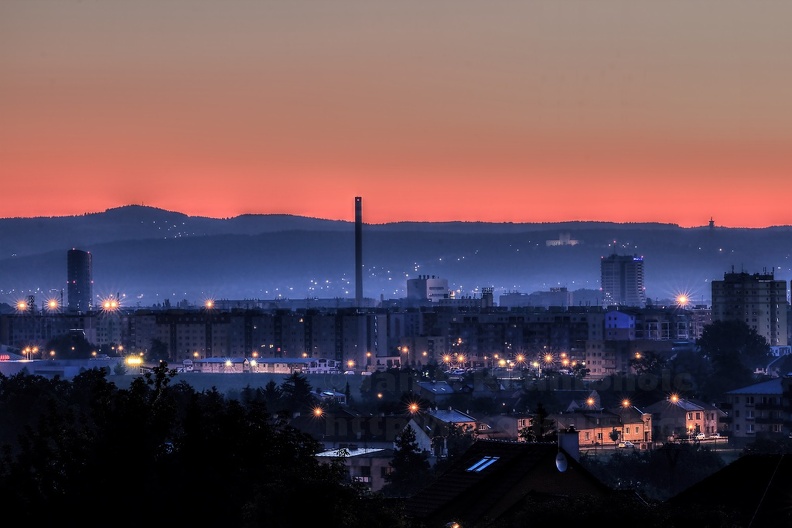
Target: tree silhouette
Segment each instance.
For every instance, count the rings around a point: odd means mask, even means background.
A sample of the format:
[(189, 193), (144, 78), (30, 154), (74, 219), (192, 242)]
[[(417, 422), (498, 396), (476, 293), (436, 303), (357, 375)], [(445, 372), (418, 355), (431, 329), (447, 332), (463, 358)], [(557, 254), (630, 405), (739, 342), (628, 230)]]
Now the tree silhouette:
[(92, 352), (97, 350), (98, 347), (88, 341), (82, 332), (71, 332), (56, 337), (48, 341), (42, 354), (49, 353), (49, 351), (55, 351), (57, 359), (84, 359), (92, 357)]
[(316, 404), (316, 398), (313, 393), (312, 388), (306, 376), (298, 372), (295, 372), (286, 377), (280, 388), (283, 408), (290, 413), (303, 412), (309, 411)]
[(424, 487), (430, 480), (430, 465), (428, 461), (428, 453), (420, 451), (416, 439), (415, 431), (408, 424), (395, 441), (394, 457), (390, 462), (391, 472), (385, 476), (386, 483), (382, 490), (383, 495), (394, 497), (410, 497)]
[(548, 418), (549, 414), (542, 403), (538, 402), (535, 411), (531, 417), (530, 421), (530, 425), (519, 431), (518, 434), (524, 441), (533, 442), (551, 440), (555, 440), (556, 433), (555, 428), (555, 421)]
[[(261, 526), (283, 528), (300, 524), (358, 528), (376, 523), (384, 527), (404, 526), (397, 509), (346, 480), (343, 466), (336, 463), (320, 463), (315, 456), (321, 446), (315, 439), (272, 418), (260, 405), (223, 397), (216, 389), (198, 393), (186, 382), (171, 383), (176, 373), (163, 362), (144, 376), (136, 378), (126, 390), (119, 389), (98, 369), (85, 370), (70, 381), (19, 374), (9, 377), (0, 375), (0, 493), (4, 504), (14, 504), (15, 513), (34, 526), (62, 523), (63, 519), (78, 520), (82, 527), (116, 526), (133, 528), (149, 526), (153, 519), (166, 525), (224, 526), (234, 528)], [(97, 505), (104, 501), (119, 504), (117, 515)], [(307, 499), (312, 507), (304, 508)]]
[(757, 367), (766, 367), (770, 357), (770, 350), (766, 339), (742, 321), (717, 321), (705, 326), (701, 337), (697, 340), (697, 344), (703, 356), (710, 360), (713, 370), (713, 375), (709, 377), (705, 386), (707, 394), (713, 399), (720, 396), (725, 392), (750, 384), (755, 381), (753, 373)]
[(147, 355), (149, 360), (154, 361), (166, 361), (170, 359), (168, 356), (168, 345), (163, 341), (159, 339), (153, 338), (151, 342), (151, 346), (149, 350)]

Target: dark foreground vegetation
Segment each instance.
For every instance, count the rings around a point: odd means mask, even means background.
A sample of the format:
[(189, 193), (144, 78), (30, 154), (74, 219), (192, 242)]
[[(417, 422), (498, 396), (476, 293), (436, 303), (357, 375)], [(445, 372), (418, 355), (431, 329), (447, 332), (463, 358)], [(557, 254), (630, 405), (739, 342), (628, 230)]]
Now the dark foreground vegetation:
[(171, 385), (166, 364), (135, 380), (128, 390), (122, 390), (106, 380), (102, 370), (87, 370), (69, 381), (22, 375), (0, 378), (0, 501), (30, 526), (48, 526), (70, 521), (82, 526), (134, 527), (155, 525), (244, 527), (339, 526), (400, 526), (401, 515), (381, 498), (369, 495), (345, 480), (342, 466), (320, 464), (314, 456), (320, 444), (268, 413), (260, 401), (229, 400), (215, 391), (196, 392), (184, 382)]
[[(308, 411), (310, 389), (299, 376), (288, 377), (278, 391), (278, 404), (273, 403), (273, 387), (242, 390), (238, 398), (230, 398), (214, 390), (198, 392), (185, 382), (173, 383), (175, 373), (163, 362), (149, 373), (134, 380), (128, 389), (117, 388), (100, 369), (87, 370), (68, 381), (21, 374), (0, 377), (0, 505), (31, 526), (74, 524), (85, 526), (139, 527), (153, 525), (247, 527), (288, 527), (292, 526), (430, 528), (404, 516), (401, 505), (419, 491), (408, 484), (440, 477), (443, 465), (430, 471), (409, 434), (397, 440), (389, 489), (398, 493), (372, 493), (348, 479), (341, 463), (320, 464), (314, 455), (323, 448), (315, 439), (289, 426), (286, 417), (296, 410)], [(532, 497), (501, 518), (480, 525), (476, 528), (534, 526), (549, 523), (564, 525), (581, 520), (611, 522), (614, 518), (646, 527), (663, 526), (733, 527), (740, 525), (728, 511), (698, 509), (694, 511), (676, 510), (659, 501), (636, 499), (636, 494), (626, 492), (624, 501), (554, 497)], [(652, 459), (633, 454), (608, 463), (590, 461), (589, 468), (611, 487), (640, 488), (632, 479), (653, 480), (649, 470), (681, 488), (701, 476), (690, 474), (690, 467), (703, 465), (708, 473), (721, 465), (707, 453), (681, 454), (674, 474), (652, 465), (666, 455), (657, 452)]]

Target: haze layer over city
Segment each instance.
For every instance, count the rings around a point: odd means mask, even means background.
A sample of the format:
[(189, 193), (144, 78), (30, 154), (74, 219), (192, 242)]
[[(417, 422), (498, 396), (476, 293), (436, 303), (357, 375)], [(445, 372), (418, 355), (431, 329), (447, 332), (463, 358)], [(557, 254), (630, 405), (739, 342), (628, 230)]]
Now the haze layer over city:
[[(92, 214), (69, 217), (0, 219), (0, 301), (12, 306), (20, 299), (33, 294), (40, 302), (63, 295), (66, 279), (66, 251), (75, 248), (93, 253), (94, 305), (109, 297), (118, 298), (128, 309), (165, 303), (200, 305), (206, 300), (277, 299), (353, 299), (355, 295), (356, 242), (355, 197), (347, 199), (350, 221), (335, 221), (285, 215), (250, 215), (229, 219), (212, 219), (139, 206), (129, 206)], [(769, 273), (781, 281), (790, 278), (791, 228), (738, 229), (721, 227), (714, 221), (691, 229), (667, 224), (628, 224), (584, 222), (529, 224), (466, 222), (444, 223), (400, 223), (373, 225), (365, 222), (370, 206), (361, 196), (361, 223), (362, 293), (369, 305), (406, 297), (407, 281), (427, 274), (448, 280), (450, 293), (457, 298), (479, 298), (484, 288), (493, 288), (496, 305), (502, 295), (564, 289), (573, 293), (572, 306), (600, 305), (600, 260), (612, 254), (640, 256), (644, 261), (644, 285), (649, 303), (668, 304), (682, 294), (693, 304), (709, 304), (712, 283), (728, 272)]]

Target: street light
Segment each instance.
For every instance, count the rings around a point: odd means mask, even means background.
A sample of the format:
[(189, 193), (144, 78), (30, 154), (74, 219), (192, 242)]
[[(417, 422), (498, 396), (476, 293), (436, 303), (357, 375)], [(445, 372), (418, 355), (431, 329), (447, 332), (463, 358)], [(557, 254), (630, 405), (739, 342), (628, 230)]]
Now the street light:
[(518, 366), (524, 363), (525, 361), (525, 356), (522, 354), (517, 354), (515, 358), (515, 361)]

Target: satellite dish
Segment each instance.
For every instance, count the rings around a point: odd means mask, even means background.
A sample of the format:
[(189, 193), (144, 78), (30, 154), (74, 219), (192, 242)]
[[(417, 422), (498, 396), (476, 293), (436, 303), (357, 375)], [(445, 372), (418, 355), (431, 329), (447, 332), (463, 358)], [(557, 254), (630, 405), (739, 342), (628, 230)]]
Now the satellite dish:
[(563, 453), (558, 452), (555, 459), (555, 463), (557, 468), (559, 472), (565, 472), (568, 466), (567, 460)]

